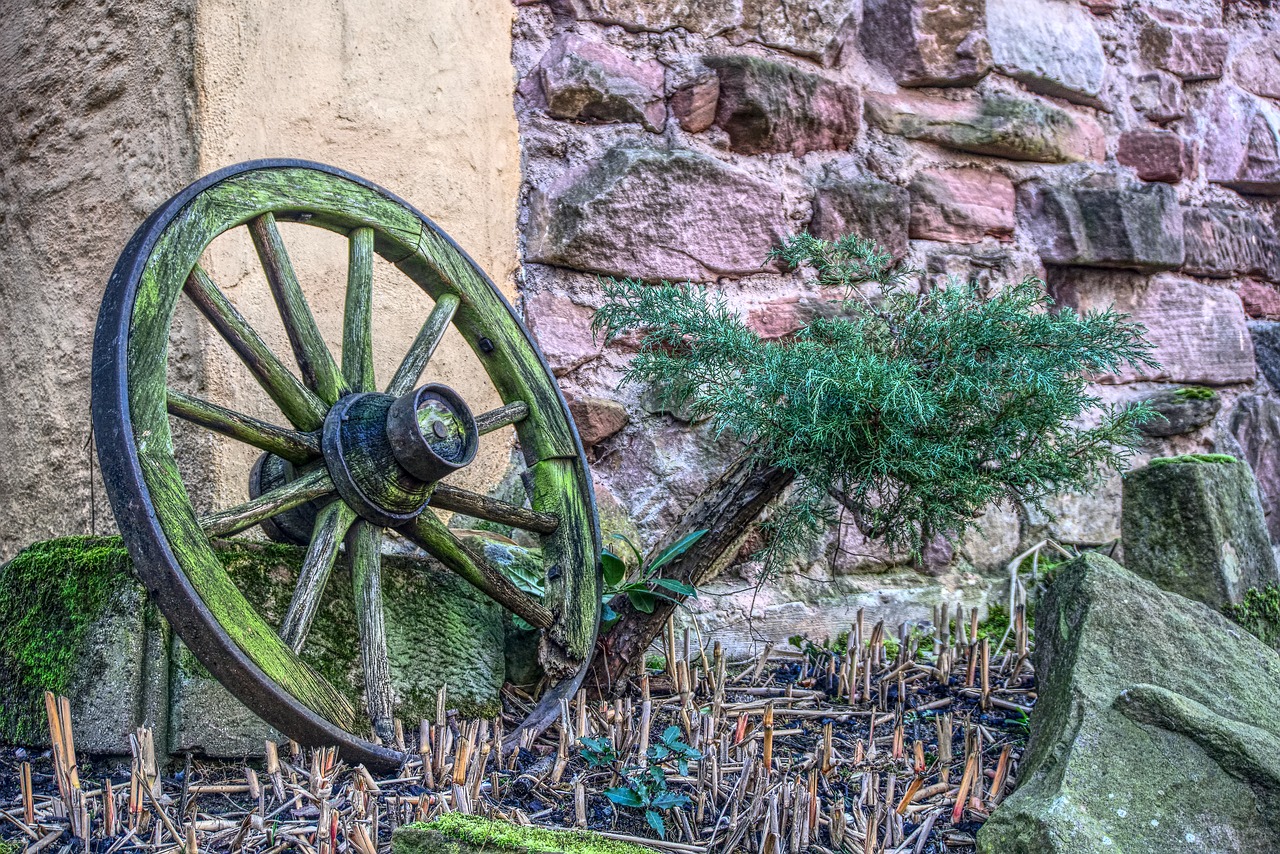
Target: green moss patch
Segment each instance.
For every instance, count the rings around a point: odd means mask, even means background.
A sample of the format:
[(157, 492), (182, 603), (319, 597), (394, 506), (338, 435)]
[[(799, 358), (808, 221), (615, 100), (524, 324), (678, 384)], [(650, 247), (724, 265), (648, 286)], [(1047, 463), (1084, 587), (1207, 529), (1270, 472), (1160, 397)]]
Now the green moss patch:
[(1225, 615), (1243, 627), (1267, 645), (1280, 650), (1280, 587), (1272, 584), (1262, 588), (1251, 588), (1247, 590), (1241, 603), (1237, 605), (1229, 605), (1224, 608)]
[(504, 822), (457, 813), (447, 813), (428, 823), (417, 823), (404, 826), (394, 832), (392, 844), (392, 854), (468, 854), (473, 851), (514, 852), (518, 854), (651, 854), (652, 849), (609, 839), (592, 832), (558, 830), (535, 827), (523, 827)]
[(1175, 391), (1173, 396), (1188, 400), (1211, 400), (1216, 399), (1217, 393), (1213, 390), (1209, 388), (1201, 386), (1188, 386)]
[(1232, 464), (1238, 462), (1234, 456), (1225, 454), (1187, 454), (1178, 456), (1157, 458), (1150, 461), (1149, 465), (1153, 467), (1157, 466), (1177, 464)]
[(79, 651), (89, 629), (108, 606), (113, 591), (132, 577), (128, 555), (119, 538), (70, 537), (43, 542), (31, 546), (0, 567), (0, 689), (5, 699), (0, 708), (0, 731), (20, 743), (36, 743), (46, 740), (42, 692), (66, 693), (74, 675)]

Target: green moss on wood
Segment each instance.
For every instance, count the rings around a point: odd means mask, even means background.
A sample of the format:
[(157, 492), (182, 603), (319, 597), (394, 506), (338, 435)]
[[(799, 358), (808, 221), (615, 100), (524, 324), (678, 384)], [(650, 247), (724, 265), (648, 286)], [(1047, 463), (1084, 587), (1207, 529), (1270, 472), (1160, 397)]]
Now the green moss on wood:
[(646, 854), (652, 850), (620, 841), (612, 840), (587, 831), (571, 831), (521, 826), (458, 813), (447, 813), (430, 822), (410, 824), (397, 829), (393, 836), (392, 854), (469, 854), (474, 851), (513, 852), (520, 854)]
[(1234, 456), (1225, 454), (1188, 454), (1177, 456), (1152, 459), (1149, 465), (1153, 467), (1157, 466), (1177, 464), (1232, 464), (1238, 461)]
[(103, 612), (118, 584), (130, 576), (129, 557), (119, 538), (71, 537), (44, 542), (31, 546), (0, 567), (0, 689), (5, 699), (0, 708), (0, 731), (22, 744), (44, 741), (47, 733), (43, 708), (43, 691), (66, 692), (74, 676), (78, 652), (88, 630)]

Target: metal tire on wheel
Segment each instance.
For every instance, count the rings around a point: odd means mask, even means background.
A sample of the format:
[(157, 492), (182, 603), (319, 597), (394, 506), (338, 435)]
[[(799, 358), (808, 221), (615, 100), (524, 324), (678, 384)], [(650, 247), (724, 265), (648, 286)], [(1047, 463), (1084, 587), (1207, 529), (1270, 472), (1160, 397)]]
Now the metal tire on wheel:
[[(475, 263), (424, 215), (368, 181), (327, 166), (299, 161), (258, 161), (226, 168), (186, 188), (149, 217), (125, 247), (107, 286), (94, 338), (92, 419), (109, 500), (138, 573), (173, 628), (206, 668), (262, 719), (305, 745), (337, 745), (348, 760), (386, 768), (405, 758), (388, 745), (394, 706), (382, 617), (380, 578), (383, 530), (392, 527), (541, 632), (540, 657), (554, 683), (521, 728), (543, 728), (580, 684), (595, 642), (600, 606), (600, 539), (589, 473), (573, 419), (541, 354), (505, 299)], [(168, 337), (176, 304), (184, 292), (224, 339), (284, 416), (278, 425), (167, 388)], [(198, 517), (179, 472), (169, 422), (172, 415), (264, 451), (253, 471), (251, 497), (245, 504)], [(234, 585), (209, 542), (258, 525), (276, 539), (303, 540), (308, 548), (292, 603), (280, 626), (269, 625)], [(366, 710), (360, 711), (299, 657), (330, 572), (341, 556), (351, 569), (366, 686)], [(276, 226), (277, 221), (304, 223), (347, 236), (349, 256), (341, 364), (332, 357), (316, 326)], [(298, 371), (285, 367), (198, 264), (213, 238), (240, 226), (248, 227), (287, 333)], [(385, 391), (373, 388), (371, 276), (375, 255), (393, 264), (436, 301), (417, 338)], [(431, 506), (526, 528), (540, 541), (546, 572), (544, 600), (525, 594), (446, 528)], [(529, 508), (448, 486), (440, 479), (470, 462), (484, 433), (511, 424), (529, 470)], [(450, 325), (469, 343), (505, 405), (477, 416), (448, 386), (417, 383), (436, 345)]]

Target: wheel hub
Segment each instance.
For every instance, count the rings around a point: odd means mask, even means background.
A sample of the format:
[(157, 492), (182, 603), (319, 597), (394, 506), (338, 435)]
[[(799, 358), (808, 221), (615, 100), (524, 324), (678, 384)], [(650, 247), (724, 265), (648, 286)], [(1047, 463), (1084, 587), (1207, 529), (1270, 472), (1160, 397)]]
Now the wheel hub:
[(432, 383), (423, 386), (398, 398), (382, 393), (362, 393), (346, 395), (331, 409), (324, 423), (321, 445), (325, 463), (341, 498), (363, 518), (378, 525), (396, 527), (412, 519), (426, 508), (435, 482), (471, 463), (478, 447), (478, 430), (473, 416), (462, 398), (447, 386)]

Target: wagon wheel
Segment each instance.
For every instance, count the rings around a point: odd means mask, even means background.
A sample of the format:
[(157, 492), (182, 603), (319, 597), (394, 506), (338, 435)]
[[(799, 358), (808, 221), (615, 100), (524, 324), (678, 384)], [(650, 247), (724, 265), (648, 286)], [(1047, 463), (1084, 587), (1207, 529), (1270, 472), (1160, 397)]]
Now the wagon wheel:
[[(116, 518), (141, 577), (166, 618), (203, 665), (258, 716), (305, 745), (338, 745), (349, 760), (388, 767), (404, 757), (389, 744), (394, 706), (381, 604), (381, 546), (384, 529), (395, 529), (496, 601), (540, 630), (540, 659), (555, 682), (521, 728), (544, 728), (583, 680), (600, 616), (599, 535), (586, 459), (568, 409), (537, 347), (492, 282), (440, 229), (406, 203), (362, 179), (329, 167), (300, 161), (258, 161), (224, 169), (186, 188), (149, 217), (127, 244), (108, 283), (94, 340), (93, 421), (105, 483)], [(284, 417), (275, 425), (166, 388), (168, 331), (179, 295), (184, 293), (226, 341)], [(249, 502), (202, 517), (195, 512), (174, 458), (169, 415), (261, 449)], [(281, 627), (269, 626), (229, 579), (209, 541), (262, 524), (274, 538), (300, 538), (309, 545), (297, 587)], [(342, 694), (298, 657), (332, 568), (339, 558), (350, 564), (366, 685), (367, 721)], [(341, 365), (324, 345), (276, 228), (276, 221), (302, 222), (347, 236), (349, 257)], [(215, 236), (246, 225), (256, 247), (300, 371), (291, 372), (229, 302), (197, 262)], [(430, 295), (435, 304), (395, 375), (382, 392), (374, 388), (371, 310), (373, 255), (392, 263)], [(524, 528), (539, 538), (545, 561), (545, 599), (527, 596), (445, 527), (432, 506)], [(440, 480), (470, 462), (484, 433), (513, 424), (529, 471), (530, 509), (450, 486)], [(444, 385), (416, 386), (429, 358), (450, 324), (469, 342), (505, 405), (474, 417), (461, 397)]]

